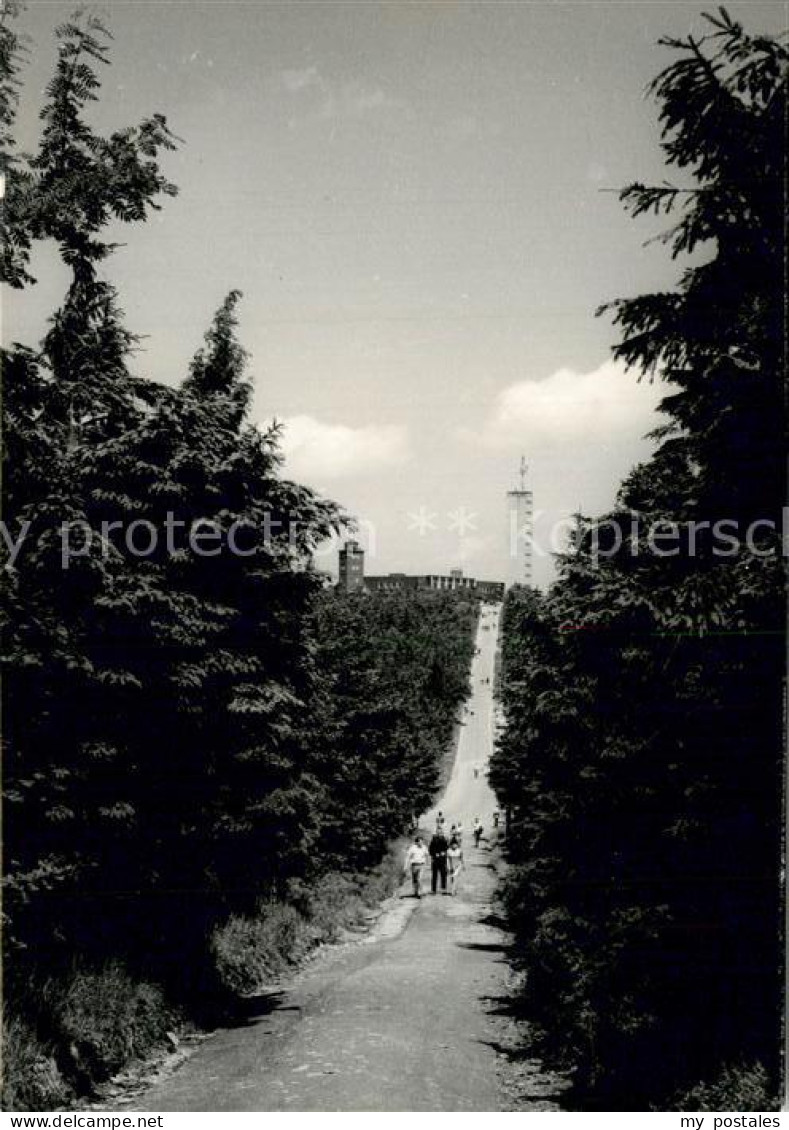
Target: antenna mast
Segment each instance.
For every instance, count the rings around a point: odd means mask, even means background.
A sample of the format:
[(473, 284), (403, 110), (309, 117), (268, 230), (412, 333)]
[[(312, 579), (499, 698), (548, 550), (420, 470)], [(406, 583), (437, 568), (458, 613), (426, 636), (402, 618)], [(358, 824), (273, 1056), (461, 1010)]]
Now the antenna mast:
[(528, 467), (525, 459), (525, 455), (522, 455), (520, 465), (520, 488), (521, 492), (525, 492), (525, 484)]

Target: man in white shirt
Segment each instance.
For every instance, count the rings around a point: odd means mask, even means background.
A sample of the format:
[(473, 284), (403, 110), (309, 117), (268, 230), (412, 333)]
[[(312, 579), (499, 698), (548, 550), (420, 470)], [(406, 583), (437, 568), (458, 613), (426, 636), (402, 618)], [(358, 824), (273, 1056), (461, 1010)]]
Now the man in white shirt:
[(416, 836), (413, 844), (409, 846), (405, 856), (404, 866), (406, 873), (410, 872), (413, 886), (413, 893), (416, 898), (421, 899), (421, 882), (422, 872), (429, 857), (428, 851), (421, 836)]

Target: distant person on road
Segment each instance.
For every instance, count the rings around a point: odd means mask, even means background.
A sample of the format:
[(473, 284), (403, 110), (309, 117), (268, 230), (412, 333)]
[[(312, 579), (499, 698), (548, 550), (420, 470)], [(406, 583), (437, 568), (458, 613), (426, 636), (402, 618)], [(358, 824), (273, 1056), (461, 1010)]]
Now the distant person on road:
[(479, 847), (480, 842), (483, 832), (483, 826), (478, 816), (474, 819), (473, 834), (476, 847)]
[(449, 883), (449, 891), (450, 895), (455, 895), (457, 890), (457, 883), (461, 872), (463, 868), (463, 857), (461, 845), (456, 836), (450, 839), (447, 856)]
[(405, 856), (404, 866), (406, 874), (410, 873), (413, 887), (413, 893), (416, 898), (421, 899), (421, 885), (422, 873), (429, 857), (423, 838), (418, 835), (408, 849)]
[(445, 827), (445, 818), (442, 811), (440, 809), (436, 818), (436, 833), (440, 833), (443, 835)]
[(500, 814), (498, 810), (494, 810), (492, 817), (494, 829), (498, 829), (499, 825), (500, 818)]
[(461, 820), (458, 820), (455, 826), (455, 836), (458, 841), (459, 846), (462, 848), (463, 830), (463, 825)]
[(432, 880), (431, 887), (433, 895), (437, 893), (438, 881), (440, 877), (442, 893), (446, 893), (447, 883), (447, 860), (448, 842), (442, 831), (437, 830), (430, 843), (429, 852), (432, 862)]

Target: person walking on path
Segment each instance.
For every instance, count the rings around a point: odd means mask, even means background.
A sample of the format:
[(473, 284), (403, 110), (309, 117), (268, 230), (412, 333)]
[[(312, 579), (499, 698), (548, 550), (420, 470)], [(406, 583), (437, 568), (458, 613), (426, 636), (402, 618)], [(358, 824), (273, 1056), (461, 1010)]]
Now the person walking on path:
[(444, 834), (445, 824), (445, 818), (442, 811), (440, 809), (437, 814), (436, 821), (436, 826), (435, 828), (436, 834)]
[(448, 843), (446, 838), (441, 830), (437, 830), (432, 839), (429, 848), (429, 852), (432, 862), (432, 893), (436, 895), (439, 877), (441, 881), (442, 893), (446, 893), (447, 883), (447, 859)]
[(483, 832), (483, 826), (478, 816), (474, 819), (473, 834), (476, 848), (478, 849)]
[(405, 871), (411, 875), (414, 897), (421, 900), (421, 879), (423, 870), (428, 858), (428, 851), (421, 836), (418, 835), (407, 850), (404, 863)]
[(455, 826), (455, 835), (458, 841), (459, 846), (460, 846), (462, 850), (463, 830), (463, 825), (461, 820), (458, 820)]
[(463, 867), (463, 856), (461, 846), (456, 835), (450, 839), (447, 855), (449, 886), (449, 894), (454, 896), (457, 892), (457, 883)]

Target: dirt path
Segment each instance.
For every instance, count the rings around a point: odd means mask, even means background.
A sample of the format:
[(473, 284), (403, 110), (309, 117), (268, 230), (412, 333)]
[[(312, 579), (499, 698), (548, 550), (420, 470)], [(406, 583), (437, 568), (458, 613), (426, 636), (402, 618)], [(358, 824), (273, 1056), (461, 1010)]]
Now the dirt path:
[[(454, 770), (440, 805), (449, 823), (463, 819), (466, 868), (457, 897), (428, 895), (417, 903), (404, 889), (389, 905), (373, 933), (364, 941), (307, 968), (285, 991), (261, 995), (250, 1002), (249, 1015), (236, 1028), (220, 1030), (170, 1077), (150, 1088), (134, 1110), (172, 1111), (490, 1111), (512, 1109), (500, 1076), (501, 1058), (496, 1049), (506, 1040), (509, 1023), (498, 1006), (505, 996), (508, 973), (506, 954), (507, 938), (492, 919), (490, 903), (495, 885), (495, 836), (490, 828), (494, 802), (483, 772), (491, 749), (493, 720), (492, 681), (498, 614), (488, 609), (479, 628), (472, 686)], [(489, 839), (474, 849), (471, 824), (479, 814)], [(425, 829), (433, 827), (435, 809), (424, 818)]]

